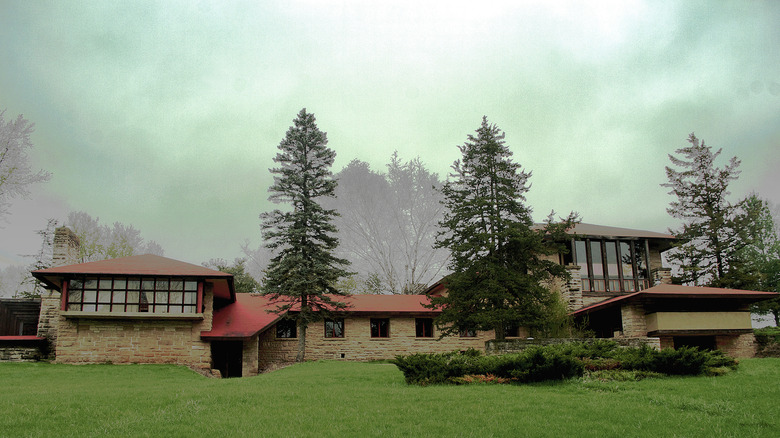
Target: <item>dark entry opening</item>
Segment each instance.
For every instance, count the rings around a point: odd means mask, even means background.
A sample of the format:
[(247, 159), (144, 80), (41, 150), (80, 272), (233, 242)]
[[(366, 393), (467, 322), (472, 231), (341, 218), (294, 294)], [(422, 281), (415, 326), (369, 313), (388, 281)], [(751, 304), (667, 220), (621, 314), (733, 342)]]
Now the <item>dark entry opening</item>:
[(673, 340), (675, 349), (679, 348), (683, 346), (692, 347), (697, 347), (702, 350), (716, 350), (716, 345), (715, 336), (674, 336)]
[(219, 370), (223, 378), (242, 377), (242, 367), (243, 345), (243, 341), (215, 341), (211, 343), (211, 350), (213, 367)]

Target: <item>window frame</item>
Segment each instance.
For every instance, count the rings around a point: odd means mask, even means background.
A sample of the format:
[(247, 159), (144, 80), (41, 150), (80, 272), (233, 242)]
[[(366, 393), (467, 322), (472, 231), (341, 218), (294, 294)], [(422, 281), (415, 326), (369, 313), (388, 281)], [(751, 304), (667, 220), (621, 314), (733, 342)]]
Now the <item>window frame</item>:
[[(648, 278), (640, 277), (640, 264), (644, 264), (645, 277), (649, 277), (649, 244), (647, 239), (619, 239), (597, 238), (587, 238), (583, 239), (571, 239), (571, 257), (566, 259), (581, 266), (580, 273), (582, 292), (600, 294), (631, 293), (645, 289), (650, 286)], [(614, 249), (616, 259), (614, 263), (617, 269), (617, 275), (609, 275), (609, 258), (608, 253), (610, 249)], [(631, 278), (625, 276), (623, 260), (625, 256), (631, 260)], [(577, 250), (578, 242), (582, 243), (585, 251), (585, 264), (580, 264), (579, 260), (583, 259), (581, 252)], [(628, 254), (623, 254), (625, 249), (623, 243), (628, 247)], [(596, 273), (597, 266), (602, 268)]]
[(476, 338), (477, 336), (477, 331), (474, 329), (463, 329), (459, 330), (459, 337), (462, 338)]
[(381, 339), (390, 337), (390, 318), (370, 318), (370, 337), (373, 339)]
[[(341, 339), (345, 338), (345, 329), (344, 318), (328, 318), (330, 319), (325, 319), (323, 327), (324, 327), (324, 337), (328, 339)], [(336, 327), (340, 327), (340, 333), (335, 332)], [(330, 332), (329, 329), (329, 324), (330, 326)]]
[(107, 275), (91, 275), (85, 274), (70, 276), (63, 279), (62, 288), (61, 309), (66, 316), (95, 315), (102, 317), (140, 316), (145, 317), (189, 317), (202, 316), (202, 307), (203, 280), (194, 277), (178, 276)]
[[(433, 318), (427, 317), (423, 317), (421, 318), (415, 318), (415, 332), (416, 338), (425, 339), (434, 338), (434, 333)], [(426, 325), (428, 329), (429, 327), (429, 331), (426, 330)], [(422, 327), (422, 330), (419, 329)]]
[[(297, 333), (297, 321), (293, 319), (280, 319), (275, 325), (275, 339), (284, 339), (282, 340), (296, 339), (298, 338)], [(286, 330), (286, 332), (281, 332), (282, 334), (290, 332), (291, 336), (280, 336), (280, 330)]]

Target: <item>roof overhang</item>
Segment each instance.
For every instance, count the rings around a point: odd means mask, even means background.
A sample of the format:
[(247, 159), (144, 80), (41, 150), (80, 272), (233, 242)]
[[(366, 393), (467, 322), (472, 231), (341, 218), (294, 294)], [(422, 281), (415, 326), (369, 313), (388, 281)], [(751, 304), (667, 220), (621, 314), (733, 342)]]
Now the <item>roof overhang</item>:
[(642, 291), (616, 297), (570, 312), (571, 316), (577, 317), (615, 307), (619, 307), (629, 303), (641, 300), (646, 301), (670, 301), (683, 299), (726, 300), (741, 304), (758, 302), (776, 297), (780, 294), (773, 292), (767, 292), (692, 286), (671, 285), (663, 284)]

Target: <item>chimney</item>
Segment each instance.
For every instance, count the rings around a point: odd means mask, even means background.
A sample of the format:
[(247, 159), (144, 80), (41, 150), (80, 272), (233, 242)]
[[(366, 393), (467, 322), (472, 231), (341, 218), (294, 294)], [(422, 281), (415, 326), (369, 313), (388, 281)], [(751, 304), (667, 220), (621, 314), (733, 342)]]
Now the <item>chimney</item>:
[(64, 266), (65, 265), (76, 264), (80, 262), (79, 252), (80, 244), (79, 239), (73, 231), (68, 228), (63, 226), (56, 229), (55, 232), (53, 246), (53, 250), (52, 267)]

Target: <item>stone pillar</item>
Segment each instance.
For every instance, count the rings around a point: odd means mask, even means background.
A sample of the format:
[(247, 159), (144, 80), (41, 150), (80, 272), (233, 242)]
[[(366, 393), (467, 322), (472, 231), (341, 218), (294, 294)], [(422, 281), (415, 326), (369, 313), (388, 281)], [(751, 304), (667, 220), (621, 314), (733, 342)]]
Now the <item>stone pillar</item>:
[[(47, 290), (42, 294), (37, 335), (48, 339), (48, 349), (50, 358), (54, 358), (56, 347), (58, 329), (61, 321), (64, 318), (60, 316), (61, 296), (61, 292), (53, 290)], [(79, 239), (73, 231), (66, 227), (61, 227), (56, 229), (53, 244), (53, 252), (52, 267), (65, 266), (63, 265), (75, 264), (79, 262)]]
[(569, 264), (565, 267), (570, 275), (569, 279), (562, 289), (562, 296), (567, 306), (569, 311), (573, 311), (583, 307), (582, 285), (582, 281), (580, 276), (581, 266), (576, 264)]
[(647, 337), (647, 328), (644, 307), (639, 304), (628, 304), (621, 307), (621, 316), (622, 320), (623, 336), (628, 337)]
[(671, 268), (656, 268), (652, 270), (653, 287), (660, 284), (672, 284), (671, 273)]

